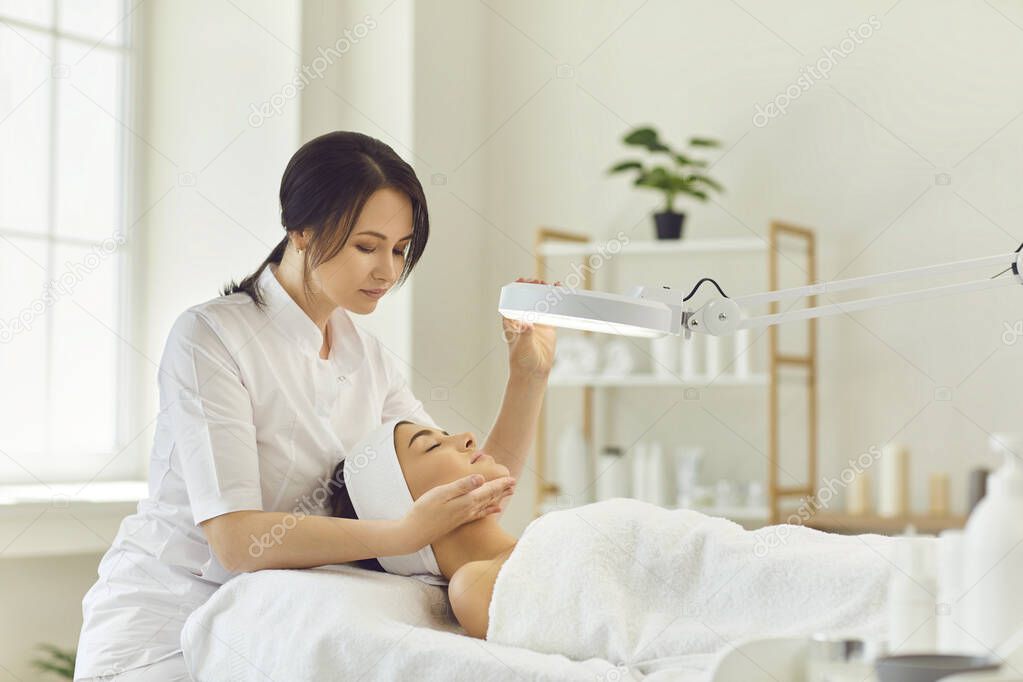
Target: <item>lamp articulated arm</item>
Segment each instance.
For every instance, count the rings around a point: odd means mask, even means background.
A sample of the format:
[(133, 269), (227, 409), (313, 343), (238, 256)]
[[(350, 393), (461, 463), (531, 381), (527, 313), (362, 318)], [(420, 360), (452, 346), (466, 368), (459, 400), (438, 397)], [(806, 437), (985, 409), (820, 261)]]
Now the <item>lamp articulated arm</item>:
[[(693, 311), (684, 306), (696, 289), (679, 302), (679, 292), (667, 287), (636, 287), (631, 295), (639, 298), (663, 302), (672, 309), (672, 328), (675, 334), (685, 334), (687, 339), (695, 332), (718, 336), (731, 334), (740, 329), (764, 327), (791, 321), (804, 320), (847, 313), (894, 304), (941, 297), (956, 293), (989, 289), (1023, 283), (1023, 253), (1019, 251), (1009, 253), (893, 272), (826, 282), (732, 298), (728, 297), (717, 286), (719, 294)], [(818, 306), (787, 312), (748, 317), (744, 310), (750, 306), (853, 290), (884, 283), (946, 274), (974, 268), (999, 265), (1012, 269), (1012, 276), (979, 279), (942, 286)]]
[[(576, 290), (557, 285), (514, 282), (503, 287), (498, 307), (505, 317), (588, 331), (653, 338), (667, 334), (684, 335), (688, 340), (694, 332), (718, 336), (731, 334), (740, 329), (749, 329), (854, 312), (893, 304), (942, 297), (957, 293), (990, 289), (1023, 283), (1023, 247), (1022, 243), (1016, 251), (992, 256), (814, 284), (733, 298), (729, 297), (713, 279), (702, 277), (687, 295), (667, 286), (656, 287), (636, 286), (626, 295)], [(747, 309), (752, 306), (853, 290), (879, 284), (949, 274), (969, 269), (1000, 266), (1005, 269), (994, 277), (782, 312), (749, 317)], [(687, 303), (705, 282), (712, 284), (718, 293), (693, 311)], [(1010, 277), (1001, 277), (1008, 271), (1012, 271)]]

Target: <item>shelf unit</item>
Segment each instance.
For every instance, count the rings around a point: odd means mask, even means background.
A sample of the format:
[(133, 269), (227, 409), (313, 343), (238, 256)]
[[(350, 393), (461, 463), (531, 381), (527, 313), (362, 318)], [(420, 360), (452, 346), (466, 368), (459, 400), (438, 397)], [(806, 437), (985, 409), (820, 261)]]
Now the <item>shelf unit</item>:
[[(550, 387), (576, 387), (582, 389), (583, 417), (582, 431), (593, 458), (594, 432), (593, 408), (596, 391), (603, 388), (653, 387), (678, 388), (768, 387), (768, 453), (767, 508), (763, 510), (739, 508), (731, 510), (730, 517), (745, 520), (757, 517), (768, 523), (778, 523), (781, 517), (783, 500), (789, 498), (812, 497), (815, 493), (817, 449), (817, 370), (816, 320), (805, 320), (808, 352), (804, 355), (784, 353), (779, 349), (777, 326), (768, 328), (769, 368), (767, 374), (755, 374), (742, 378), (731, 376), (678, 378), (649, 374), (618, 376), (596, 375), (551, 375)], [(813, 230), (774, 220), (770, 225), (769, 239), (747, 238), (691, 239), (681, 241), (630, 241), (615, 257), (656, 256), (709, 253), (764, 253), (768, 262), (768, 290), (780, 289), (778, 263), (782, 247), (791, 248), (790, 238), (801, 243), (807, 266), (807, 285), (816, 281), (816, 247)], [(780, 460), (780, 432), (779, 403), (780, 371), (782, 367), (796, 367), (806, 372), (808, 443), (805, 484), (782, 487), (779, 482)], [(537, 231), (534, 243), (535, 277), (547, 280), (548, 259), (552, 257), (585, 258), (598, 252), (599, 242), (590, 241), (590, 236), (541, 226)], [(536, 438), (536, 494), (533, 517), (538, 516), (546, 499), (559, 493), (558, 486), (547, 480), (547, 406), (545, 400), (539, 419)], [(592, 270), (583, 268), (581, 289), (592, 289)], [(771, 314), (779, 312), (775, 301), (769, 305)], [(811, 297), (808, 305), (815, 305), (815, 297)], [(593, 332), (581, 332), (588, 337)]]

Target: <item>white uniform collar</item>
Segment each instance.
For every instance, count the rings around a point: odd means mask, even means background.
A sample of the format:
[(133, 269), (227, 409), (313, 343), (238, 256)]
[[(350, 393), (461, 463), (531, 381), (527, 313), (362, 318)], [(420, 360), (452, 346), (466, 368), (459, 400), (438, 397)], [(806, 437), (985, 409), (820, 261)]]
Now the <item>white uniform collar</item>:
[[(315, 355), (318, 359), (323, 342), (322, 332), (312, 320), (291, 297), (277, 279), (273, 271), (278, 265), (271, 263), (263, 271), (257, 281), (267, 307), (267, 312), (273, 324), (288, 338), (294, 341), (303, 352)], [(331, 326), (331, 344), (330, 360), (340, 370), (351, 373), (361, 365), (365, 357), (365, 342), (362, 331), (356, 326), (345, 308), (337, 307), (332, 313), (328, 322)]]

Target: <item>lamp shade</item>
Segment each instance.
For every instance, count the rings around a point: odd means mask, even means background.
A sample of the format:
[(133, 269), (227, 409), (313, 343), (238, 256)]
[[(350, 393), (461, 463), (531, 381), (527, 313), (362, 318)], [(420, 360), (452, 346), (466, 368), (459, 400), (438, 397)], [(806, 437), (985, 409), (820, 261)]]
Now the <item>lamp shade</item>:
[(562, 286), (528, 283), (511, 283), (501, 288), (499, 311), (505, 318), (566, 328), (628, 336), (654, 338), (668, 334), (671, 329), (672, 311), (667, 304), (635, 297), (589, 291), (577, 291)]

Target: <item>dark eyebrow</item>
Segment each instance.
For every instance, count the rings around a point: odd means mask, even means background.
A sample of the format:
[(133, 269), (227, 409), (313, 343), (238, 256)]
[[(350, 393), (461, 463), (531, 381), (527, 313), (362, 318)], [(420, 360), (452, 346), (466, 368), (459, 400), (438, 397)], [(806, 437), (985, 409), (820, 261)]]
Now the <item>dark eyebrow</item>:
[[(386, 235), (373, 231), (363, 231), (359, 233), (356, 233), (360, 235), (363, 234), (374, 236), (386, 240)], [(398, 242), (403, 241), (409, 239), (414, 235), (410, 233), (410, 234), (398, 240)]]
[[(408, 447), (411, 448), (413, 441), (420, 436), (425, 435), (429, 435), (435, 430), (431, 429), (425, 429), (419, 431), (412, 436), (408, 444)], [(445, 435), (450, 435), (447, 431), (441, 431)]]

